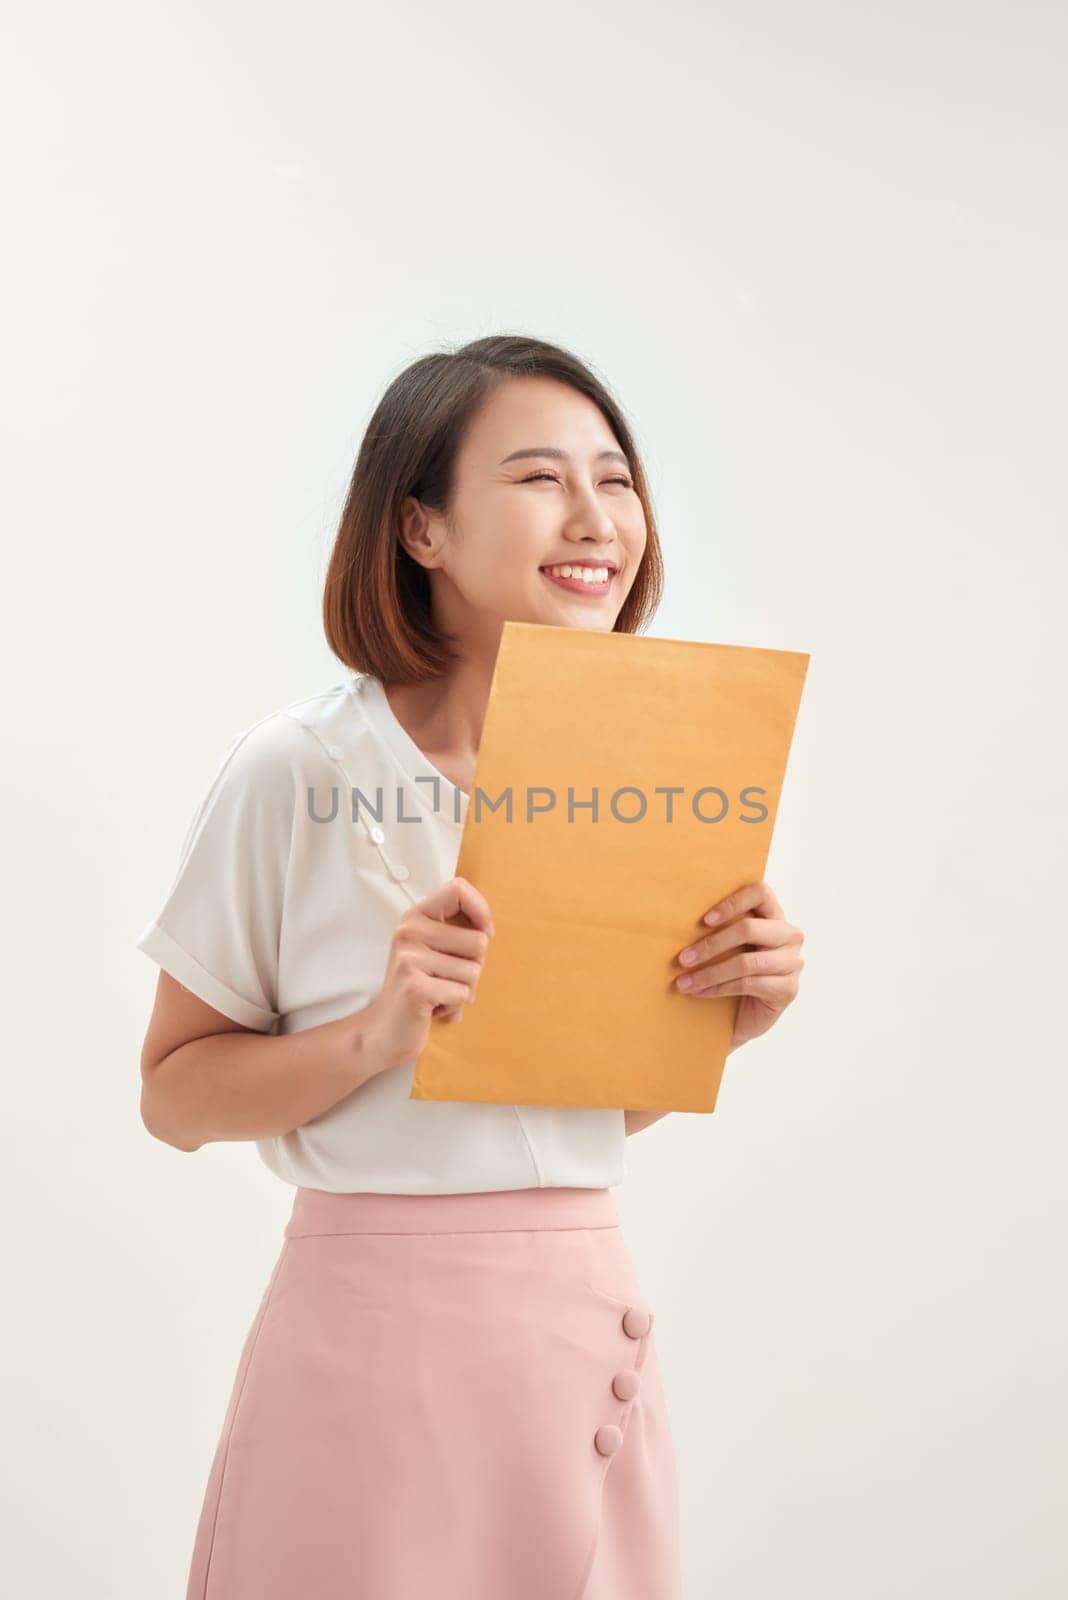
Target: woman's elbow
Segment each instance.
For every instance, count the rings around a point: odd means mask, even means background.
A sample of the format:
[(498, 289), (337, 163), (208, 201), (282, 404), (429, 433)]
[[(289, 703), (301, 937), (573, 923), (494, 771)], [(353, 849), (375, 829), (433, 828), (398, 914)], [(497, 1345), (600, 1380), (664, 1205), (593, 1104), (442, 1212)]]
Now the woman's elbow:
[(142, 1083), (140, 1102), (140, 1114), (143, 1125), (151, 1136), (173, 1148), (186, 1153), (192, 1153), (200, 1148), (199, 1144), (180, 1136), (168, 1127), (161, 1115), (157, 1099), (151, 1092), (151, 1082), (150, 1078)]

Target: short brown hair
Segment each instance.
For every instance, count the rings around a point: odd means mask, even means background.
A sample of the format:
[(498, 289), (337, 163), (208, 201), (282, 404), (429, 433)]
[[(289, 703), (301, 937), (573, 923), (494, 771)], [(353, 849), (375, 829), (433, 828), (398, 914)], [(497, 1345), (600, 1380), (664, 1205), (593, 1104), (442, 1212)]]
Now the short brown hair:
[(492, 388), (515, 376), (548, 376), (571, 386), (597, 404), (624, 452), (645, 513), (647, 536), (643, 558), (612, 631), (638, 633), (655, 614), (663, 590), (663, 562), (647, 478), (626, 418), (605, 385), (581, 359), (554, 344), (516, 334), (483, 337), (455, 349), (428, 354), (409, 364), (387, 387), (368, 424), (357, 456), (325, 580), (322, 613), (327, 642), (335, 655), (352, 670), (369, 673), (387, 684), (423, 682), (446, 674), (456, 658), (451, 639), (433, 624), (429, 574), (404, 548), (398, 536), (400, 507), (408, 494), (441, 513), (447, 512), (453, 488), (455, 462), (468, 421)]

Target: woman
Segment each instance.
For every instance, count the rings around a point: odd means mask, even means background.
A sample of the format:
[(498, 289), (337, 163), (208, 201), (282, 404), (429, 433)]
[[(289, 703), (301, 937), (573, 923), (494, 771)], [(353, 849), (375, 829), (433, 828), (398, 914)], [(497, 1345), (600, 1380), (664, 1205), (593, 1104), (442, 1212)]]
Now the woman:
[[(325, 635), (350, 674), (343, 683), (265, 716), (234, 738), (192, 823), (167, 900), (137, 943), (162, 968), (143, 1055), (142, 1115), (149, 1132), (184, 1151), (214, 1140), (254, 1139), (267, 1166), (296, 1190), (281, 1250), (245, 1343), (206, 1488), (189, 1574), (191, 1600), (671, 1600), (680, 1593), (675, 1467), (648, 1306), (635, 1278), (610, 1190), (625, 1176), (624, 1139), (659, 1113), (413, 1100), (408, 1091), (432, 1018), (459, 1019), (476, 994), (494, 920), (478, 886), (453, 876), (503, 621), (637, 632), (655, 611), (663, 573), (645, 475), (623, 414), (598, 380), (575, 356), (538, 340), (496, 336), (417, 360), (389, 385), (359, 451), (324, 589)], [(721, 904), (719, 925), (697, 943), (689, 996), (741, 995), (732, 1048), (770, 1027), (797, 993), (801, 937), (762, 883)]]

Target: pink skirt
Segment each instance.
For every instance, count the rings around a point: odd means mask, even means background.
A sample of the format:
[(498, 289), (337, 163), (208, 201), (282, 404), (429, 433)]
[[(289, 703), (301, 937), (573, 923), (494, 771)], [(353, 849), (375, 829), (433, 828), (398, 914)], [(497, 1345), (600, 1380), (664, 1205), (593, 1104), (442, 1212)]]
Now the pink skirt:
[(442, 1195), (335, 1193), (299, 1187), (278, 1258), (245, 1341), (208, 1481), (194, 1546), (186, 1600), (677, 1600), (681, 1594), (674, 1453), (652, 1332), (654, 1316), (639, 1290), (610, 1189), (552, 1187)]

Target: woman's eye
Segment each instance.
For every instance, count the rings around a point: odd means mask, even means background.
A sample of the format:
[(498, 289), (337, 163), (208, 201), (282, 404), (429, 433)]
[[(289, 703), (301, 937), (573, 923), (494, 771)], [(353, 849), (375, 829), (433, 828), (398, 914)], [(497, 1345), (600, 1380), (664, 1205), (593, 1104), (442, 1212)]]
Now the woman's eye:
[[(543, 471), (529, 475), (520, 481), (525, 482), (536, 481), (541, 478), (551, 481), (559, 481), (557, 474)], [(633, 483), (631, 479), (620, 476), (605, 480), (609, 482), (621, 483), (624, 487), (633, 488)]]

